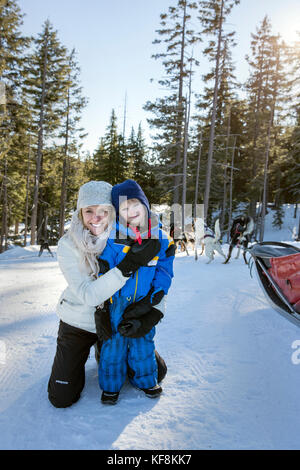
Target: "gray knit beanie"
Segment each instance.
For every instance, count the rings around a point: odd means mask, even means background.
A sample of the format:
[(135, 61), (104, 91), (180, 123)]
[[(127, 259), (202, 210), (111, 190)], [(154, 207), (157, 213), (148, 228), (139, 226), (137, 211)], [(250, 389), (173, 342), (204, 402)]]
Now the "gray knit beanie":
[(112, 185), (106, 182), (102, 181), (91, 181), (86, 183), (80, 187), (77, 202), (77, 210), (88, 206), (97, 205), (112, 205), (111, 196)]

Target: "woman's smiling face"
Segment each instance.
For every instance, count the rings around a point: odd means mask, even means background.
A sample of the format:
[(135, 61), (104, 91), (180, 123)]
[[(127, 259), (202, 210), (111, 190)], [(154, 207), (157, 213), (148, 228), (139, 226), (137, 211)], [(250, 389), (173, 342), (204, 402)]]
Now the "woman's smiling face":
[(82, 209), (82, 213), (83, 223), (86, 228), (90, 230), (93, 235), (97, 236), (101, 234), (105, 231), (108, 226), (109, 221), (110, 207), (102, 205), (92, 205), (94, 206), (89, 206)]

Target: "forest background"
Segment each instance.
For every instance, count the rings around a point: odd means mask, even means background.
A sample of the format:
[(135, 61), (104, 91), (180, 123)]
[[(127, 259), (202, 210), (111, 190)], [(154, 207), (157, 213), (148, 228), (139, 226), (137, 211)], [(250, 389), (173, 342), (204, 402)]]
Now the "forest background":
[[(137, 112), (135, 124), (129, 119), (131, 96), (117, 83), (122, 83), (122, 72), (118, 82), (105, 57), (105, 42), (99, 43), (99, 56), (92, 59), (102, 63), (102, 74), (95, 74), (94, 82), (102, 88), (101, 76), (110, 78), (123, 96), (117, 110), (112, 106), (104, 131), (99, 124), (99, 134), (95, 148), (89, 148), (87, 130), (82, 127), (82, 117), (89, 109), (91, 98), (86, 96), (81, 84), (81, 72), (75, 40), (83, 32), (74, 26), (74, 48), (64, 45), (58, 32), (47, 16), (36, 34), (29, 34), (24, 27), (23, 1), (0, 0), (0, 206), (1, 234), (0, 252), (7, 249), (11, 243), (36, 244), (47, 238), (52, 245), (57, 243), (74, 208), (79, 186), (91, 179), (105, 180), (115, 184), (127, 178), (137, 179), (152, 204), (194, 204), (204, 204), (204, 216), (209, 224), (214, 217), (219, 217), (223, 234), (227, 232), (234, 211), (240, 203), (256, 222), (256, 237), (263, 241), (265, 216), (269, 204), (276, 208), (273, 225), (281, 227), (284, 203), (294, 203), (296, 219), (300, 188), (300, 111), (299, 94), (300, 36), (295, 34), (293, 41), (286, 42), (284, 35), (274, 32), (269, 16), (264, 13), (249, 37), (249, 46), (243, 57), (248, 67), (241, 72), (241, 63), (233, 58), (237, 43), (234, 13), (240, 6), (239, 0), (173, 0), (158, 2), (164, 11), (158, 13), (149, 48), (144, 51), (153, 65), (152, 93), (137, 91), (144, 99), (141, 107), (148, 120), (144, 127)], [(139, 33), (144, 27), (138, 16), (126, 58), (133, 78), (146, 72), (131, 59), (138, 50)], [(126, 18), (117, 8), (110, 24), (126, 23)], [(287, 14), (297, 16), (297, 8), (291, 12), (285, 3)], [(82, 21), (88, 16), (86, 10), (82, 10)], [(89, 0), (87, 6), (96, 6), (96, 2)], [(66, 21), (66, 29), (72, 28), (72, 23)], [(119, 59), (117, 53), (113, 59), (116, 64)], [(98, 112), (103, 122), (103, 109)], [(288, 29), (283, 15), (282, 24)], [(146, 11), (144, 25), (148, 24)]]

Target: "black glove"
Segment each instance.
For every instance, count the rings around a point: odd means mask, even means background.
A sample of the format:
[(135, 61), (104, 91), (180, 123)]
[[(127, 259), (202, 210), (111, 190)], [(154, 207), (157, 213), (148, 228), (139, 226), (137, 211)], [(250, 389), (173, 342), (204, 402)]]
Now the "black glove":
[(103, 274), (107, 273), (110, 269), (110, 267), (108, 261), (104, 260), (100, 258), (98, 258), (99, 272), (99, 274)]
[(131, 335), (135, 335), (141, 326), (141, 321), (137, 319), (133, 319), (129, 320), (122, 320), (118, 327), (118, 330), (121, 335), (126, 337), (130, 337)]
[(156, 308), (152, 307), (150, 311), (142, 316), (138, 319), (122, 320), (119, 325), (118, 328), (119, 333), (123, 336), (133, 338), (143, 337), (144, 336), (151, 331), (151, 330), (164, 316), (162, 312)]
[(142, 266), (146, 265), (150, 261), (152, 260), (155, 255), (159, 252), (161, 245), (159, 239), (144, 239), (140, 245), (138, 243), (134, 243), (129, 251), (121, 262), (117, 266), (120, 270), (124, 276), (129, 277)]
[(98, 337), (100, 341), (105, 341), (111, 338), (112, 336), (112, 330), (110, 318), (109, 308), (106, 300), (103, 307), (97, 306), (96, 310), (95, 311), (95, 316), (96, 332)]
[(152, 300), (151, 299), (154, 289), (154, 287), (152, 287), (148, 294), (144, 298), (137, 302), (135, 302), (127, 306), (123, 314), (123, 319), (128, 320), (134, 318), (139, 318), (144, 315), (151, 310), (152, 307), (160, 303), (164, 295), (164, 291), (162, 289), (154, 294)]

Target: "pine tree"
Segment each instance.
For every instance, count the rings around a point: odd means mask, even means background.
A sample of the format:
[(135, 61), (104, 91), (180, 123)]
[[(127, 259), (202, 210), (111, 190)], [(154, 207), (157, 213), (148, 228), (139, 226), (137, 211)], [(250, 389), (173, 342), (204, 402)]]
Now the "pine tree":
[[(278, 160), (278, 172), (281, 184), (280, 193), (281, 200), (298, 203), (300, 199), (300, 180), (299, 176), (300, 172), (300, 97), (299, 89), (300, 71), (300, 40), (297, 40), (292, 46), (288, 52), (288, 57), (289, 61), (292, 65), (292, 71), (293, 83), (292, 96), (295, 98), (288, 101), (290, 112), (289, 117), (292, 124), (286, 130), (284, 152)], [(300, 39), (300, 33), (298, 33), (299, 37)]]
[(28, 116), (29, 112), (21, 95), (21, 87), (23, 79), (22, 71), (24, 60), (24, 53), (29, 43), (29, 39), (22, 36), (20, 30), (23, 16), (15, 0), (0, 0), (0, 170), (1, 182), (0, 203), (2, 216), (0, 253), (2, 249), (3, 240), (7, 248), (8, 227), (13, 219), (20, 216), (20, 208), (22, 204), (23, 190), (21, 181), (23, 172), (22, 159), (18, 161), (18, 156), (25, 143), (23, 139), (26, 127), (24, 125), (24, 115)]
[[(155, 103), (147, 102), (144, 109), (155, 113), (156, 117), (148, 120), (151, 127), (158, 130), (159, 134), (157, 140), (159, 144), (158, 150), (164, 148), (164, 152), (160, 159), (164, 162), (165, 169), (161, 172), (164, 174), (174, 174), (173, 195), (173, 202), (178, 204), (179, 200), (180, 188), (182, 178), (180, 174), (182, 170), (184, 117), (185, 101), (185, 82), (188, 78), (190, 68), (189, 64), (192, 59), (189, 48), (197, 42), (199, 38), (190, 27), (192, 11), (196, 9), (196, 2), (190, 2), (186, 0), (178, 0), (176, 6), (169, 7), (168, 12), (160, 15), (161, 21), (161, 28), (156, 31), (162, 39), (156, 39), (153, 44), (159, 44), (164, 43), (166, 48), (164, 52), (153, 55), (154, 59), (163, 59), (163, 65), (165, 70), (166, 78), (159, 81), (161, 85), (169, 90), (169, 95), (163, 98), (157, 99)], [(166, 185), (164, 178), (161, 179), (165, 187)]]
[(202, 1), (199, 2), (200, 8), (200, 16), (199, 18), (203, 26), (203, 33), (213, 38), (209, 41), (209, 45), (205, 52), (209, 54), (210, 59), (214, 64), (214, 84), (211, 114), (211, 119), (209, 139), (209, 144), (207, 160), (206, 177), (204, 200), (204, 207), (205, 217), (207, 217), (209, 205), (210, 191), (211, 184), (212, 164), (214, 145), (216, 119), (218, 98), (220, 78), (221, 57), (222, 45), (224, 42), (224, 25), (226, 18), (232, 10), (233, 6), (238, 4), (240, 0), (216, 0)]
[(24, 60), (23, 55), (24, 50), (29, 44), (30, 40), (22, 35), (20, 31), (23, 16), (17, 3), (16, 0), (0, 0), (0, 81), (6, 86), (6, 101), (9, 101), (10, 93), (11, 90), (15, 90), (20, 86), (21, 80), (21, 73), (20, 73)]
[(109, 126), (108, 124), (105, 135), (101, 140), (98, 148), (93, 157), (94, 164), (93, 173), (93, 180), (97, 174), (97, 177), (108, 182), (113, 185), (118, 183), (126, 178), (127, 168), (127, 163), (126, 146), (122, 135), (120, 135), (118, 131), (116, 114), (114, 110), (112, 110)]
[[(59, 135), (59, 137), (64, 139), (63, 164), (61, 186), (60, 213), (59, 220), (59, 236), (61, 237), (64, 233), (65, 216), (67, 200), (67, 190), (70, 161), (69, 157), (72, 142), (74, 147), (76, 135), (84, 130), (78, 127), (78, 125), (80, 118), (80, 114), (87, 103), (86, 98), (82, 97), (82, 88), (78, 85), (80, 70), (75, 58), (75, 50), (73, 49), (68, 59), (68, 75), (67, 80), (65, 116), (64, 115), (65, 123), (62, 131)], [(84, 135), (80, 133), (80, 138), (84, 138)]]
[(135, 179), (135, 169), (134, 165), (135, 157), (137, 153), (137, 144), (135, 132), (134, 128), (132, 126), (131, 131), (129, 137), (127, 140), (126, 144), (126, 148), (128, 161), (128, 177), (132, 179)]
[[(214, 145), (213, 151), (214, 155), (214, 163), (211, 169), (212, 177), (212, 181), (209, 193), (210, 203), (207, 210), (207, 217), (210, 217), (210, 212), (215, 209), (221, 206), (220, 226), (223, 228), (227, 211), (227, 194), (230, 183), (230, 179), (229, 175), (230, 171), (231, 150), (235, 138), (232, 134), (238, 135), (235, 124), (235, 110), (237, 106), (237, 91), (240, 86), (237, 82), (234, 72), (234, 65), (232, 59), (232, 49), (236, 44), (234, 38), (235, 32), (222, 33), (222, 40), (220, 46), (220, 51), (218, 91), (215, 116)], [(204, 85), (204, 91), (198, 98), (196, 105), (201, 114), (194, 117), (201, 125), (202, 138), (204, 145), (202, 163), (204, 169), (207, 163), (206, 155), (209, 154), (209, 144), (210, 140), (213, 104), (215, 88), (215, 42), (210, 42), (205, 49), (204, 53), (213, 64), (213, 69), (203, 76)]]
[[(26, 80), (26, 91), (32, 103), (33, 108), (35, 112), (34, 119), (34, 126), (37, 136), (36, 166), (32, 213), (31, 214), (31, 244), (36, 244), (36, 234), (38, 218), (39, 192), (41, 180), (43, 160), (43, 151), (46, 137), (53, 136), (61, 124), (62, 117), (65, 112), (63, 106), (65, 105), (68, 86), (68, 71), (67, 50), (61, 44), (50, 22), (48, 20), (44, 23), (42, 31), (34, 41), (35, 46), (35, 50), (29, 58), (28, 76)], [(43, 206), (39, 209), (43, 212)]]
[(140, 123), (139, 125), (135, 141), (135, 150), (133, 153), (133, 159), (132, 157), (133, 164), (133, 178), (136, 180), (142, 182), (139, 184), (145, 184), (147, 179), (148, 163), (146, 159), (147, 155), (147, 151), (143, 135), (143, 131)]
[(265, 215), (266, 215), (269, 190), (268, 188), (269, 184), (270, 167), (272, 166), (272, 161), (276, 160), (278, 152), (278, 137), (281, 133), (281, 129), (284, 116), (282, 113), (283, 108), (281, 104), (286, 98), (286, 94), (289, 90), (289, 82), (286, 78), (286, 71), (282, 59), (282, 55), (285, 48), (284, 43), (279, 43), (279, 37), (274, 36), (272, 41), (273, 45), (272, 55), (273, 57), (273, 67), (269, 72), (269, 76), (268, 81), (271, 94), (271, 100), (269, 110), (269, 114), (265, 150), (264, 169), (263, 173), (264, 179), (262, 202), (260, 230), (260, 241), (263, 241), (264, 233)]
[(87, 175), (89, 179), (96, 180), (105, 180), (104, 174), (104, 167), (105, 161), (107, 158), (106, 152), (104, 148), (103, 136), (102, 138), (101, 136), (100, 141), (100, 142), (98, 146), (93, 154), (86, 162)]
[[(249, 211), (252, 216), (257, 218), (256, 231), (260, 231), (259, 240), (263, 241), (264, 229), (264, 220), (268, 199), (275, 197), (278, 205), (281, 181), (279, 173), (280, 162), (286, 153), (285, 148), (283, 128), (287, 123), (286, 102), (290, 102), (290, 80), (287, 72), (285, 47), (284, 43), (280, 42), (280, 37), (272, 34), (270, 21), (266, 15), (257, 30), (256, 34), (252, 34), (251, 49), (251, 57), (246, 57), (250, 67), (250, 76), (246, 83), (247, 97), (247, 112), (245, 122), (245, 132), (248, 138), (244, 148), (245, 163), (251, 176), (245, 184), (247, 198), (250, 202)], [(256, 209), (257, 201), (262, 201), (260, 214), (256, 216)], [(269, 181), (273, 181), (270, 187)]]
[(287, 151), (278, 162), (280, 174), (280, 189), (279, 196), (281, 202), (298, 203), (300, 199), (300, 177), (299, 179), (300, 171), (300, 107), (296, 106), (296, 121), (291, 133), (287, 138), (286, 147)]
[(267, 126), (270, 116), (270, 107), (272, 100), (271, 91), (269, 85), (269, 76), (274, 65), (273, 48), (273, 37), (271, 33), (271, 27), (269, 19), (266, 16), (257, 30), (256, 34), (252, 34), (251, 49), (252, 55), (246, 57), (251, 70), (249, 79), (247, 80), (246, 87), (249, 96), (248, 101), (247, 132), (249, 141), (248, 148), (248, 152), (252, 160), (250, 164), (251, 175), (248, 185), (248, 193), (251, 199), (250, 208), (251, 215), (255, 218), (256, 203), (260, 198), (260, 188), (262, 187), (261, 174), (262, 155), (265, 143)]

